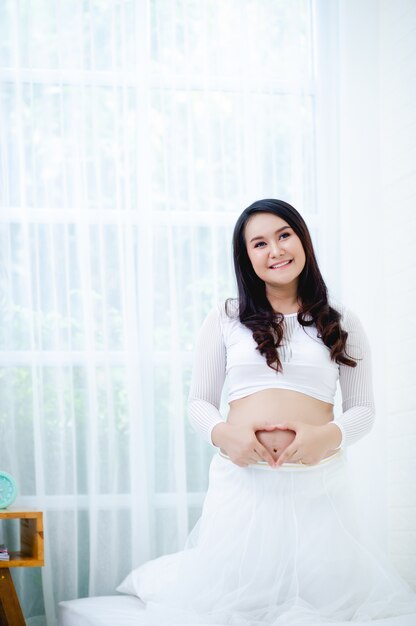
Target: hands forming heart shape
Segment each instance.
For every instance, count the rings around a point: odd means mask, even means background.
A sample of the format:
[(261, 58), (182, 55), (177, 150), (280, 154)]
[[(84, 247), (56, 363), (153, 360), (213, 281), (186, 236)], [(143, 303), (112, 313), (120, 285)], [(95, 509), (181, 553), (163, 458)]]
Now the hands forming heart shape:
[(280, 467), (285, 463), (302, 463), (306, 465), (313, 465), (318, 463), (326, 456), (339, 446), (340, 436), (340, 429), (330, 424), (314, 425), (301, 422), (288, 422), (274, 425), (267, 422), (258, 420), (257, 424), (248, 424), (243, 427), (238, 424), (223, 422), (216, 425), (212, 432), (212, 443), (219, 448), (238, 466), (245, 467), (259, 462), (259, 456), (272, 467)]
[(293, 430), (282, 430), (276, 427), (276, 430), (257, 430), (255, 434), (258, 440), (268, 451), (273, 457), (274, 461), (278, 460), (280, 455), (292, 442), (295, 438), (296, 434)]

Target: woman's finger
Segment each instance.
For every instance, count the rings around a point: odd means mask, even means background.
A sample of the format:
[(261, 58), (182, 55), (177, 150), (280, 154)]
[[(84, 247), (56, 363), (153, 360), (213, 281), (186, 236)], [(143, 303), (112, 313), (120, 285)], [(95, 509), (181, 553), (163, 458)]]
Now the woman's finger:
[(259, 443), (256, 447), (256, 450), (263, 460), (267, 462), (271, 467), (275, 467), (275, 461), (273, 457), (269, 451), (263, 446)]
[[(267, 462), (264, 456), (260, 450), (255, 449), (254, 451), (256, 455), (257, 459), (256, 459), (258, 463), (260, 461)], [(277, 457), (276, 456), (272, 454), (273, 464), (275, 463)], [(276, 452), (278, 451), (276, 450), (275, 450)]]
[(289, 445), (283, 452), (276, 463), (277, 466), (279, 466), (286, 462), (294, 462), (299, 459), (295, 458), (297, 454), (298, 450), (297, 451), (296, 447), (292, 447)]

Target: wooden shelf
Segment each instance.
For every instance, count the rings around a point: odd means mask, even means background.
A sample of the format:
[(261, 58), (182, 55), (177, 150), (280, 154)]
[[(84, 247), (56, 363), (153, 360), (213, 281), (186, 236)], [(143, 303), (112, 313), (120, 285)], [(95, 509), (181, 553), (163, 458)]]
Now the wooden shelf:
[(15, 567), (38, 567), (44, 565), (44, 542), (43, 513), (39, 511), (34, 510), (10, 507), (9, 509), (0, 509), (0, 520), (5, 519), (16, 519), (20, 520), (20, 547), (18, 551), (10, 551), (10, 561), (0, 561), (0, 569)]
[(36, 518), (43, 519), (43, 513), (40, 511), (32, 509), (21, 507), (15, 507), (11, 506), (5, 509), (0, 509), (0, 519), (13, 519)]
[(14, 551), (9, 552), (10, 556), (10, 561), (0, 561), (0, 569), (6, 567), (10, 568), (13, 567), (39, 567), (44, 565), (44, 561), (34, 558), (27, 556), (25, 553)]
[(33, 510), (11, 507), (7, 509), (0, 509), (0, 520), (19, 520), (20, 526), (20, 549), (16, 551), (9, 551), (10, 561), (0, 561), (0, 626), (25, 626), (25, 622), (11, 574), (10, 568), (19, 567), (38, 567), (44, 565), (44, 543), (43, 512)]

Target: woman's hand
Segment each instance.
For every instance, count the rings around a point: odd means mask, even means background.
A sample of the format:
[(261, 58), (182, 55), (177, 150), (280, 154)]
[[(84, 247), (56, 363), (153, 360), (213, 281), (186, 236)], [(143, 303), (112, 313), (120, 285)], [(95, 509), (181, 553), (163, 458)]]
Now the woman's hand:
[(296, 462), (300, 460), (305, 464), (312, 465), (319, 463), (325, 456), (329, 452), (336, 448), (341, 440), (341, 436), (339, 428), (335, 425), (330, 423), (323, 425), (312, 425), (304, 423), (287, 423), (275, 425), (278, 429), (295, 431), (296, 435), (293, 441), (280, 456), (276, 464), (277, 467), (286, 462)]
[(230, 458), (232, 462), (241, 467), (246, 467), (251, 464), (256, 463), (260, 460), (266, 461), (271, 467), (275, 467), (275, 461), (271, 453), (256, 437), (256, 430), (267, 431), (276, 430), (276, 426), (263, 422), (247, 425), (240, 424), (236, 425), (228, 422), (223, 422), (214, 427), (211, 434), (211, 438), (214, 445), (221, 448)]
[(271, 454), (275, 462), (276, 462), (287, 447), (292, 443), (295, 438), (296, 434), (293, 430), (284, 430), (276, 428), (273, 430), (260, 430), (256, 431), (256, 437), (260, 442)]

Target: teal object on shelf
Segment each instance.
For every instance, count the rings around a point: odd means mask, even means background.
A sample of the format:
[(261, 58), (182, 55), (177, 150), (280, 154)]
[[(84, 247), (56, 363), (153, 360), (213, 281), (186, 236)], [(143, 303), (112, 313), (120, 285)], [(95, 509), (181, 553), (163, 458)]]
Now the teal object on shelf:
[(17, 485), (15, 480), (9, 473), (0, 470), (0, 510), (6, 508), (12, 504), (16, 498), (17, 494)]

